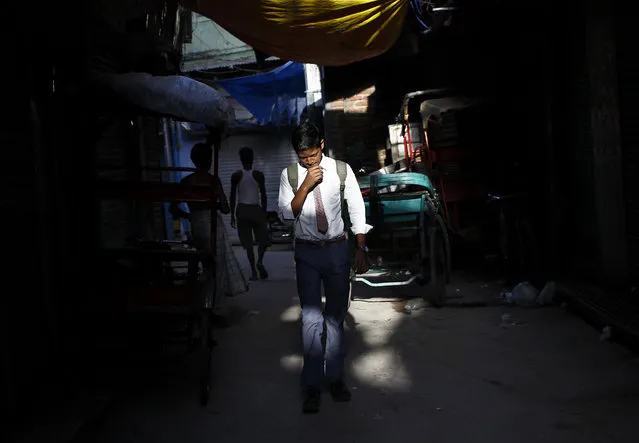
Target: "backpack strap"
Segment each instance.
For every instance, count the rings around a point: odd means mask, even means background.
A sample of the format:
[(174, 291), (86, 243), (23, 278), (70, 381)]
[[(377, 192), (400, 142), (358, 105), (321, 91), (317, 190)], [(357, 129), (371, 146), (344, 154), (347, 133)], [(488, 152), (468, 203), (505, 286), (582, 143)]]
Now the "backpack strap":
[[(340, 160), (336, 160), (336, 167), (338, 176), (340, 180), (340, 200), (343, 204), (344, 199), (345, 183), (347, 175), (347, 170), (346, 163)], [(287, 175), (289, 183), (294, 193), (298, 190), (298, 172), (297, 163), (293, 163), (287, 167)]]
[[(345, 223), (346, 229), (351, 227), (347, 209), (344, 204), (345, 200), (344, 196), (345, 190), (345, 184), (347, 176), (347, 164), (340, 160), (335, 160), (337, 172), (340, 182), (340, 205), (342, 212), (342, 217)], [(287, 175), (289, 183), (294, 193), (298, 191), (298, 168), (297, 162), (287, 167)]]
[(336, 165), (337, 173), (340, 180), (340, 202), (343, 209), (344, 199), (345, 183), (347, 175), (347, 170), (346, 163), (340, 160), (336, 160)]
[[(347, 167), (346, 163), (340, 160), (336, 160), (336, 167), (338, 176), (340, 180), (340, 202), (343, 207), (344, 201), (345, 183), (347, 175)], [(289, 183), (294, 193), (298, 190), (298, 172), (297, 163), (290, 165), (287, 169), (287, 175)]]
[(297, 192), (298, 188), (298, 172), (297, 163), (295, 163), (287, 167), (287, 174), (289, 183), (293, 191), (293, 193)]
[(347, 205), (345, 205), (345, 184), (347, 176), (347, 163), (343, 161), (339, 160), (335, 160), (336, 164), (337, 173), (340, 181), (340, 205), (342, 216), (344, 222), (344, 226), (346, 230), (350, 229), (351, 225), (348, 209)]

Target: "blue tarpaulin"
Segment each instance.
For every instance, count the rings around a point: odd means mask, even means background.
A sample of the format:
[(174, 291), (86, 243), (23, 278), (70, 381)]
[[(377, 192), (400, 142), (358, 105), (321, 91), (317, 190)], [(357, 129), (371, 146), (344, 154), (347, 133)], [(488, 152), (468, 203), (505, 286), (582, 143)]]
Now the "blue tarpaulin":
[(298, 120), (306, 103), (304, 67), (302, 63), (289, 62), (274, 70), (261, 74), (244, 77), (218, 81), (218, 85), (225, 90), (252, 114), (261, 125), (277, 125), (290, 123), (294, 118)]

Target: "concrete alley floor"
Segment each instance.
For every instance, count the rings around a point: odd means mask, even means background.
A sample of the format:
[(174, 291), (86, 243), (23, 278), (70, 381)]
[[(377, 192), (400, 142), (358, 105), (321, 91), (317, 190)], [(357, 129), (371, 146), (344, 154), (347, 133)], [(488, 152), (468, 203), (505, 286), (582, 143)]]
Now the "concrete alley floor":
[[(299, 373), (301, 368), (300, 318), (291, 252), (272, 252), (267, 256), (270, 279), (252, 284), (249, 293), (232, 299), (235, 325), (216, 334), (220, 345), (214, 351), (214, 389), (208, 407), (201, 407), (197, 400), (197, 377), (179, 365), (158, 368), (119, 393), (94, 429), (80, 440), (104, 443), (253, 442), (427, 442), (639, 442), (636, 420), (639, 415), (639, 358), (617, 345), (599, 341), (599, 332), (559, 308), (529, 309), (497, 307), (432, 309), (417, 303), (409, 314), (401, 303), (385, 301), (353, 301), (348, 315), (347, 334), (350, 348), (347, 381), (354, 395), (350, 404), (335, 404), (326, 394), (319, 415), (306, 416), (301, 413)], [(454, 295), (461, 286), (466, 291), (492, 291), (486, 283), (465, 281), (450, 285)], [(396, 295), (417, 296), (420, 288), (400, 290)], [(373, 295), (373, 289), (357, 285), (358, 295)], [(502, 323), (503, 313), (511, 314), (511, 322)]]

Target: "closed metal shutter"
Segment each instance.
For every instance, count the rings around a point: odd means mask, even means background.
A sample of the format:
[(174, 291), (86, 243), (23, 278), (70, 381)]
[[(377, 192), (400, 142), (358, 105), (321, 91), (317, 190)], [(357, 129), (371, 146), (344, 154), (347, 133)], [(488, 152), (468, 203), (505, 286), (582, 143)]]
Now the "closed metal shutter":
[[(290, 143), (290, 135), (288, 131), (283, 130), (278, 134), (245, 134), (231, 136), (224, 141), (220, 156), (220, 162), (219, 173), (227, 196), (230, 197), (231, 183), (231, 174), (241, 168), (239, 157), (239, 150), (244, 146), (252, 148), (254, 152), (254, 169), (262, 171), (265, 177), (265, 183), (268, 201), (267, 207), (269, 211), (277, 211), (280, 179), (282, 170), (296, 161), (297, 157)], [(232, 242), (237, 245), (239, 241), (236, 230), (230, 228), (230, 215), (223, 217)]]
[[(269, 132), (262, 132), (233, 135), (223, 141), (219, 159), (220, 163), (219, 172), (225, 193), (230, 199), (231, 177), (233, 173), (242, 167), (239, 157), (239, 151), (244, 145), (254, 150), (254, 169), (264, 172), (268, 203), (267, 207), (269, 211), (277, 211), (280, 177), (283, 169), (298, 160), (290, 142), (290, 130), (282, 129), (279, 133)], [(236, 231), (230, 227), (230, 215), (223, 215), (224, 222), (231, 240), (235, 244), (239, 244), (239, 239)], [(194, 167), (190, 162), (179, 165), (185, 167)], [(189, 156), (181, 156), (182, 162)], [(185, 148), (190, 151), (192, 145)]]

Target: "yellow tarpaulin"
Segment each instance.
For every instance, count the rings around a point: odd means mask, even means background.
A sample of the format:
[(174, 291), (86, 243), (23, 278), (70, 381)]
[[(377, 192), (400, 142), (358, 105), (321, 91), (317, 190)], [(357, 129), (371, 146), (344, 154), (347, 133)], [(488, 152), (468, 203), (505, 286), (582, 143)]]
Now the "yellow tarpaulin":
[(408, 0), (184, 0), (184, 6), (202, 15), (207, 16), (246, 43), (263, 52), (283, 59), (326, 66), (339, 66), (376, 56), (388, 50), (394, 43), (400, 34), (408, 5)]

